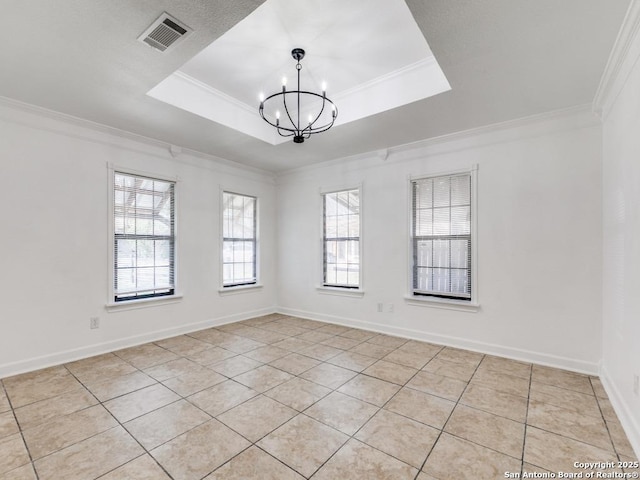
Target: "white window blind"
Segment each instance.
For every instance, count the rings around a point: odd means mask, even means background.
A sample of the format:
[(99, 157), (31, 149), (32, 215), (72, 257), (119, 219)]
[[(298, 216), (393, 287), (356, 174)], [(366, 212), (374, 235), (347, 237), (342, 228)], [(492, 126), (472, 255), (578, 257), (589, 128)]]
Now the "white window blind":
[(173, 295), (175, 287), (175, 227), (174, 182), (115, 172), (114, 177), (114, 290), (116, 302), (151, 297)]
[(359, 288), (360, 284), (360, 193), (358, 189), (348, 190), (323, 194), (323, 242), (324, 286), (351, 288)]
[(469, 173), (426, 178), (412, 181), (412, 200), (413, 294), (463, 300), (471, 300), (471, 251), (471, 185), (472, 179)]
[(223, 287), (228, 287), (257, 284), (256, 252), (257, 248), (257, 198), (250, 196), (240, 195), (223, 191)]

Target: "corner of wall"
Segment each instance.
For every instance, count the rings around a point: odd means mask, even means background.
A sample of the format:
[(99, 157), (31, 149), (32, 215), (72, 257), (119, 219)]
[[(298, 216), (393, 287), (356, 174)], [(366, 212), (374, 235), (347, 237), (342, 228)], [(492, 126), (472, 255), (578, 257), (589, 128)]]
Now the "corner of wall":
[(593, 110), (603, 118), (607, 116), (625, 84), (637, 60), (640, 56), (640, 43), (636, 40), (640, 33), (640, 0), (631, 0), (630, 4), (611, 52), (597, 91), (593, 101)]
[(600, 371), (600, 378), (604, 388), (626, 434), (632, 447), (635, 452), (637, 457), (640, 458), (640, 426), (625, 401), (623, 397), (616, 386), (612, 381), (606, 369), (603, 365)]

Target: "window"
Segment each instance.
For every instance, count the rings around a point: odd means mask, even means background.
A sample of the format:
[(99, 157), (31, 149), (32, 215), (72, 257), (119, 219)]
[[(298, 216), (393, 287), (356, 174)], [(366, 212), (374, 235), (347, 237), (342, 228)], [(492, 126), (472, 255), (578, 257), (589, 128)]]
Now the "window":
[(331, 287), (354, 288), (360, 288), (360, 194), (359, 189), (342, 191), (323, 194), (323, 268), (324, 276), (323, 285)]
[(175, 182), (116, 172), (114, 172), (114, 302), (137, 299), (173, 295), (175, 290)]
[(223, 250), (222, 254), (223, 262), (223, 287), (231, 287), (256, 284), (257, 280), (256, 265), (257, 239), (257, 198), (223, 191), (223, 229)]
[(471, 173), (463, 173), (412, 180), (412, 290), (414, 296), (427, 296), (470, 301), (472, 292), (472, 246), (471, 201), (472, 177)]

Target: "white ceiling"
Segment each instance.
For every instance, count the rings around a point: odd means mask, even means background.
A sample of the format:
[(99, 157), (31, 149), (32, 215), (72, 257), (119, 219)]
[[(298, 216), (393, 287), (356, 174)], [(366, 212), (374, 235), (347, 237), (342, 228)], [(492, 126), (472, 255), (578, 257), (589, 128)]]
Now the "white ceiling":
[[(259, 91), (268, 92), (281, 89), (281, 78), (287, 75), (290, 89), (294, 85), (295, 63), (290, 54), (293, 47), (306, 49), (307, 55), (301, 62), (307, 87), (314, 86), (319, 89), (322, 81), (328, 82), (328, 93), (335, 94), (424, 59), (431, 53), (404, 0), (306, 0), (291, 8), (291, 0), (269, 0), (181, 67), (180, 71), (205, 83), (247, 104), (257, 105)], [(384, 17), (377, 13), (382, 10), (386, 11)]]
[[(281, 136), (257, 114), (260, 93), (266, 97), (281, 90), (283, 77), (288, 81), (287, 90), (297, 89), (296, 62), (291, 55), (292, 47), (302, 48), (308, 53), (301, 61), (300, 89), (321, 92), (323, 83), (327, 88), (327, 94), (336, 104), (339, 112), (333, 128), (450, 90), (446, 79), (404, 0), (306, 0), (291, 8), (291, 0), (268, 0), (210, 45), (185, 63), (179, 70), (161, 82), (148, 93), (152, 97), (260, 139), (273, 145), (292, 141), (290, 137)], [(322, 103), (318, 97), (302, 98), (300, 106), (302, 120), (321, 111)], [(264, 115), (276, 123), (276, 112), (285, 110), (280, 98), (264, 102)], [(318, 125), (331, 123), (331, 110), (326, 107)], [(294, 119), (297, 115), (297, 102), (290, 102), (286, 109)], [(308, 22), (300, 22), (299, 18), (312, 19)], [(282, 124), (288, 123), (283, 114)]]
[[(147, 96), (147, 92), (260, 6), (262, 0), (117, 0), (3, 1), (4, 24), (0, 32), (0, 95), (118, 128), (188, 148), (268, 170), (278, 171), (374, 150), (591, 102), (630, 0), (407, 0), (407, 5), (453, 90), (343, 125), (298, 145), (287, 143), (275, 146)], [(164, 10), (194, 29), (194, 33), (163, 55), (135, 40)], [(325, 52), (372, 38), (365, 30), (356, 29), (347, 38), (331, 35), (308, 39), (310, 56), (314, 48)], [(384, 25), (388, 17), (384, 7), (371, 12), (375, 22)], [(313, 31), (314, 16), (302, 15), (297, 20)], [(227, 51), (232, 62), (251, 62), (250, 58), (238, 58), (234, 49)], [(299, 0), (288, 0), (294, 18)], [(219, 74), (232, 78), (237, 72), (224, 71)], [(315, 0), (321, 8), (334, 2)]]

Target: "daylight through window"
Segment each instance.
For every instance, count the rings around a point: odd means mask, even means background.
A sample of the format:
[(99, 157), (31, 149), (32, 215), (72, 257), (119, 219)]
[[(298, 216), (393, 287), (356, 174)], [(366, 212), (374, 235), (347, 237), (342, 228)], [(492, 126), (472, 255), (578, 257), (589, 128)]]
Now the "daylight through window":
[(465, 300), (471, 300), (471, 173), (426, 178), (412, 181), (412, 237), (413, 259), (412, 286), (414, 295), (423, 295)]
[(360, 193), (358, 189), (323, 194), (323, 230), (324, 286), (351, 288), (359, 288), (360, 284)]
[(114, 185), (114, 302), (174, 294), (175, 284), (175, 214), (174, 197), (175, 183), (168, 181), (115, 172)]
[(256, 263), (257, 237), (257, 198), (227, 192), (223, 192), (223, 250), (222, 254), (223, 260), (223, 287), (229, 287), (254, 284), (257, 282)]

